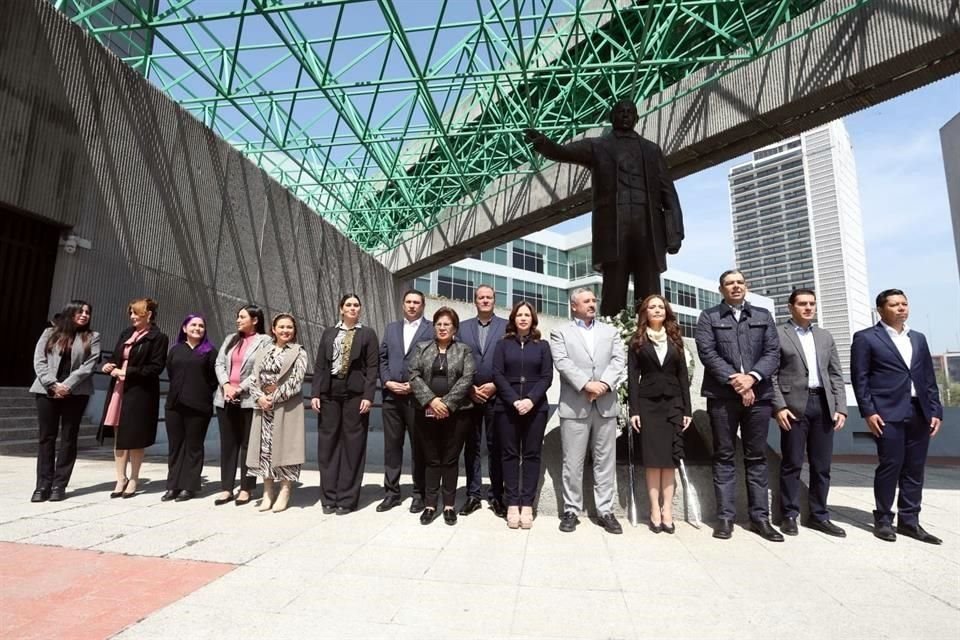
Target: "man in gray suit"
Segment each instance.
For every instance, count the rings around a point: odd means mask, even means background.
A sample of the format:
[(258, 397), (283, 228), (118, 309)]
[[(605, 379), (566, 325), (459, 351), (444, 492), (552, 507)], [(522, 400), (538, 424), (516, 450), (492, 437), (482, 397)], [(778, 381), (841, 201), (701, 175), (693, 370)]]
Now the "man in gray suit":
[(778, 328), (780, 348), (780, 369), (772, 378), (774, 393), (773, 408), (775, 418), (781, 429), (781, 444), (782, 460), (780, 477), (782, 521), (781, 530), (785, 535), (798, 535), (800, 476), (806, 450), (810, 468), (809, 501), (810, 516), (807, 526), (832, 536), (846, 537), (845, 531), (831, 522), (827, 508), (834, 432), (844, 426), (847, 408), (843, 376), (837, 347), (830, 333), (813, 325), (816, 308), (816, 295), (811, 289), (797, 289), (791, 293), (788, 304), (791, 320)]
[(608, 533), (619, 534), (623, 532), (613, 513), (615, 487), (617, 418), (620, 410), (616, 391), (625, 378), (626, 358), (624, 345), (615, 327), (595, 321), (597, 303), (593, 290), (580, 288), (572, 292), (570, 299), (574, 321), (553, 331), (550, 340), (554, 364), (560, 375), (561, 385), (558, 411), (560, 422), (563, 462), (562, 476), (564, 508), (559, 529), (564, 532), (573, 532), (579, 523), (578, 516), (583, 507), (583, 467), (588, 443), (591, 447), (595, 482), (594, 493), (599, 523)]

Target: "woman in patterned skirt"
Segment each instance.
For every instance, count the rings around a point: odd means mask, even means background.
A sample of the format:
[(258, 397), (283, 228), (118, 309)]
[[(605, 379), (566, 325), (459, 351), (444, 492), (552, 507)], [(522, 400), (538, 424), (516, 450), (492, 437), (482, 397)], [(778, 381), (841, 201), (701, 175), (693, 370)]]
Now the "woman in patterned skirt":
[[(279, 314), (272, 322), (273, 345), (261, 350), (246, 386), (255, 402), (255, 409), (247, 453), (248, 473), (263, 479), (264, 489), (259, 511), (281, 512), (287, 508), (292, 493), (292, 483), (298, 480), (302, 465), (305, 461), (305, 432), (302, 387), (307, 365), (307, 356), (302, 346), (296, 343), (296, 321), (290, 314)], [(280, 482), (279, 495), (273, 496), (276, 481)]]

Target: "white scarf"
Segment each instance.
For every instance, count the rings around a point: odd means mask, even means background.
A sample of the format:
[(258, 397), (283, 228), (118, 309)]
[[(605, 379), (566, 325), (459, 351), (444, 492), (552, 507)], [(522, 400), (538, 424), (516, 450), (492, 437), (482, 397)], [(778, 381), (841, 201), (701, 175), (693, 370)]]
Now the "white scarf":
[(647, 326), (646, 335), (654, 347), (661, 365), (664, 362), (668, 347), (668, 337), (666, 331), (663, 327), (659, 330), (655, 330)]

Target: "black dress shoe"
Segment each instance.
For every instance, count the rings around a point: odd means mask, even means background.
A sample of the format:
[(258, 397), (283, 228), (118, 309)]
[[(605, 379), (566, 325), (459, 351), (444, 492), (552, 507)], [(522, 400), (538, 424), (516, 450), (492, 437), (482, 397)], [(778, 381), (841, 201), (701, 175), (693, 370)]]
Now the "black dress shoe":
[(343, 506), (337, 506), (336, 509), (336, 515), (342, 516), (350, 514), (353, 510), (352, 508)]
[(45, 501), (49, 499), (52, 491), (48, 488), (41, 488), (35, 490), (31, 496), (30, 502), (37, 503)]
[[(456, 524), (458, 519), (456, 511), (452, 508), (443, 510), (443, 517), (445, 524), (452, 526)], [(479, 503), (479, 499), (477, 502)]]
[(129, 480), (124, 480), (122, 485), (120, 491), (115, 491), (110, 493), (109, 496), (112, 499), (120, 498), (124, 495), (123, 492), (128, 484)]
[(193, 499), (195, 496), (195, 492), (188, 490), (181, 490), (174, 501), (180, 502), (184, 502)]
[(807, 523), (807, 527), (835, 537), (845, 538), (846, 534), (845, 530), (834, 524), (829, 520), (816, 520), (812, 519)]
[(161, 497), (161, 501), (165, 501), (163, 502), (174, 500), (178, 496), (179, 492), (173, 489), (168, 489)]
[(764, 520), (760, 521), (751, 521), (750, 530), (767, 540), (773, 542), (783, 542), (784, 538), (782, 534), (774, 529), (768, 520)]
[(622, 527), (615, 517), (613, 513), (608, 513), (598, 517), (598, 524), (604, 528), (607, 533), (614, 534), (622, 534), (623, 532)]
[(507, 508), (500, 499), (495, 498), (491, 500), (490, 499), (489, 504), (490, 508), (498, 518), (506, 518), (507, 512)]
[(733, 529), (733, 522), (730, 520), (720, 519), (713, 533), (713, 537), (719, 539), (729, 539), (732, 537)]
[(655, 534), (660, 534), (663, 530), (662, 523), (657, 523), (649, 522), (648, 527), (651, 532)]
[(896, 534), (892, 525), (888, 523), (879, 523), (875, 525), (873, 533), (875, 537), (884, 541), (891, 542), (896, 541)]
[(785, 517), (781, 524), (781, 530), (784, 535), (794, 536), (798, 536), (798, 526), (796, 517)]
[(420, 496), (414, 495), (412, 499), (411, 504), (409, 508), (410, 513), (419, 513), (423, 511), (425, 507), (424, 499)]
[(244, 499), (237, 497), (235, 499), (235, 506), (242, 506), (247, 504), (252, 501), (252, 496), (251, 492), (248, 492), (248, 497)]
[(63, 501), (65, 498), (65, 487), (60, 487), (55, 486), (51, 489), (49, 501), (56, 502)]
[(221, 506), (227, 504), (235, 499), (235, 495), (231, 492), (229, 496), (225, 498), (218, 498), (214, 500), (215, 506)]
[(420, 515), (419, 521), (423, 525), (428, 525), (432, 523), (436, 515), (436, 509), (425, 508)]
[(662, 522), (661, 526), (661, 530), (665, 533), (670, 534), (674, 534), (676, 530), (675, 524), (673, 523), (667, 524)]
[(896, 533), (918, 540), (925, 543), (936, 545), (941, 545), (943, 540), (925, 531), (919, 524), (915, 525), (911, 525), (897, 524)]
[(573, 532), (576, 528), (580, 521), (575, 513), (571, 511), (565, 511), (561, 518), (559, 529), (562, 532)]
[(459, 511), (459, 515), (466, 516), (476, 511), (482, 507), (481, 499), (470, 495), (467, 499)]
[(334, 514), (336, 511), (336, 506), (324, 505), (323, 504), (322, 509), (323, 514)]
[(388, 511), (397, 506), (401, 504), (401, 498), (396, 495), (389, 495), (383, 499), (383, 500), (376, 508), (376, 512), (384, 512)]

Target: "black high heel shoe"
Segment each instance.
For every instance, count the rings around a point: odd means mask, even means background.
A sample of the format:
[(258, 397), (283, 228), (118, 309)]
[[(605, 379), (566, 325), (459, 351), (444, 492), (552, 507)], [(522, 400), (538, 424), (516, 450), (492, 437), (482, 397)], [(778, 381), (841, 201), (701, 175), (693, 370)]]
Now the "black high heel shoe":
[(126, 487), (129, 482), (129, 479), (124, 479), (123, 483), (121, 487), (120, 491), (115, 491), (110, 493), (109, 496), (112, 499), (121, 498)]
[(674, 534), (676, 529), (675, 524), (671, 522), (670, 524), (662, 523), (661, 526), (661, 530), (665, 533), (670, 534)]
[(651, 532), (655, 534), (659, 534), (663, 530), (662, 523), (653, 523), (652, 521), (648, 523), (648, 527)]

